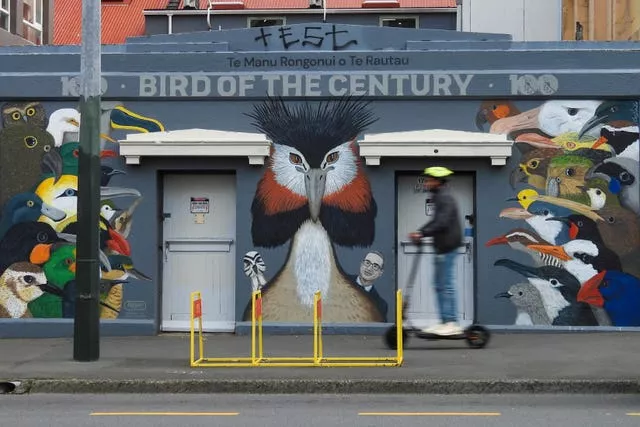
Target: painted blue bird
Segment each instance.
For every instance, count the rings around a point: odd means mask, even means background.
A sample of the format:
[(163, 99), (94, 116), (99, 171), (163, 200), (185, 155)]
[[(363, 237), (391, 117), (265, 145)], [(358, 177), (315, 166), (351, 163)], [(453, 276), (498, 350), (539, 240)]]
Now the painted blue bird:
[(7, 201), (4, 207), (0, 223), (0, 240), (4, 237), (5, 233), (15, 224), (27, 222), (37, 221), (40, 216), (44, 215), (54, 221), (59, 221), (65, 218), (65, 212), (43, 202), (41, 198), (33, 193), (25, 192), (17, 194)]
[(582, 286), (578, 294), (578, 301), (587, 303), (597, 307), (602, 307), (606, 311), (612, 322), (613, 326), (622, 327), (627, 327), (640, 326), (640, 279), (629, 274), (613, 270), (605, 270), (595, 275)]
[(582, 127), (579, 132), (579, 138), (581, 138), (590, 131), (595, 128), (608, 124), (612, 126), (620, 128), (628, 126), (637, 126), (640, 117), (639, 108), (639, 104), (636, 100), (628, 101), (620, 101), (619, 100), (602, 102), (596, 109), (594, 115)]

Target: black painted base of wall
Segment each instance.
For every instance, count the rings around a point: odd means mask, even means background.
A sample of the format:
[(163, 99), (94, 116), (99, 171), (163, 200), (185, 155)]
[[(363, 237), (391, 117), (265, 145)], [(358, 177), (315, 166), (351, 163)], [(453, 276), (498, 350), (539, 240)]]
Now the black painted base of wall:
[[(22, 319), (18, 320), (10, 319), (0, 319), (0, 339), (5, 338), (54, 338), (73, 337), (74, 328), (72, 319)], [(155, 322), (151, 319), (147, 320), (102, 320), (100, 331), (101, 336), (150, 336), (157, 335), (157, 328)]]

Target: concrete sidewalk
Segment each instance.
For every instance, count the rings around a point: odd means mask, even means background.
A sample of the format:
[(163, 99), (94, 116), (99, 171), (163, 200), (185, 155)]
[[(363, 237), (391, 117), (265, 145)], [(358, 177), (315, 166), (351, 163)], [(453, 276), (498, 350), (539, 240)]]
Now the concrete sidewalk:
[[(101, 339), (100, 360), (93, 362), (73, 362), (73, 340), (68, 338), (52, 339), (0, 339), (0, 381), (15, 381), (20, 383), (14, 392), (52, 392), (57, 393), (80, 392), (162, 392), (169, 393), (192, 392), (287, 393), (515, 393), (557, 392), (578, 393), (640, 393), (639, 335), (635, 333), (609, 332), (604, 333), (512, 334), (494, 332), (490, 342), (485, 349), (470, 349), (464, 341), (428, 341), (411, 338), (406, 347), (404, 365), (399, 367), (365, 368), (293, 368), (271, 367), (233, 368), (190, 368), (189, 363), (189, 334), (167, 334), (151, 337), (105, 337)], [(328, 335), (324, 337), (324, 356), (357, 356), (394, 355), (384, 345), (380, 336), (360, 336)], [(265, 356), (312, 356), (312, 337), (308, 335), (293, 336), (267, 335), (265, 339)], [(205, 348), (207, 357), (250, 355), (250, 336), (214, 334), (206, 337)]]

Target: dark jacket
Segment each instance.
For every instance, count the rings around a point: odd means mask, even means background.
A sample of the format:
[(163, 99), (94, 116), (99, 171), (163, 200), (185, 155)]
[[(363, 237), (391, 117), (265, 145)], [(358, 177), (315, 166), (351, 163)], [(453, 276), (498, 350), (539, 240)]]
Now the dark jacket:
[(424, 237), (433, 237), (434, 245), (437, 254), (441, 254), (450, 252), (462, 246), (462, 232), (459, 221), (457, 204), (446, 186), (440, 186), (439, 188), (432, 191), (435, 207), (435, 214), (434, 218), (420, 229)]

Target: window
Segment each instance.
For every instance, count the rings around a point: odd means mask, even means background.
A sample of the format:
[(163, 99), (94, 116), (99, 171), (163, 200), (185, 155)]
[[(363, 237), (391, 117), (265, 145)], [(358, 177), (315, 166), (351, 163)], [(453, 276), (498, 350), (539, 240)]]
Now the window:
[(418, 28), (418, 17), (380, 17), (380, 26), (387, 27), (412, 28)]
[(10, 11), (10, 0), (0, 0), (0, 29), (3, 29), (9, 31)]
[(23, 32), (24, 38), (38, 45), (42, 45), (42, 32), (43, 10), (43, 0), (24, 0), (23, 7)]
[(248, 27), (251, 28), (256, 27), (277, 26), (281, 26), (285, 25), (285, 17), (266, 17), (264, 18), (248, 18)]

